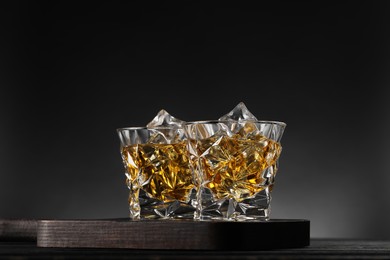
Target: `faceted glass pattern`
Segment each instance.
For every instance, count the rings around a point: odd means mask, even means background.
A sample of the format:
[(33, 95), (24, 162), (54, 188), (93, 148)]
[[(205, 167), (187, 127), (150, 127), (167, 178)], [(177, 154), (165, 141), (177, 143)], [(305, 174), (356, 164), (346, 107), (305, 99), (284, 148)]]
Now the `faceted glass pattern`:
[(156, 218), (182, 218), (200, 220), (233, 220), (237, 221), (268, 220), (270, 215), (271, 193), (278, 168), (278, 163), (282, 148), (280, 143), (286, 124), (282, 122), (258, 120), (241, 101), (233, 110), (214, 121), (202, 121), (188, 122), (175, 118), (163, 109), (144, 127), (131, 127), (117, 129), (121, 143), (121, 153), (126, 172), (126, 182), (129, 189), (129, 203), (130, 215), (131, 219)]
[(187, 143), (182, 129), (165, 127), (156, 127), (152, 129), (142, 127), (140, 128), (123, 128), (117, 130), (121, 141), (121, 153), (126, 172), (126, 182), (129, 189), (129, 204), (130, 218), (134, 219), (177, 218), (193, 218), (195, 208), (192, 204), (195, 200), (195, 187), (193, 179), (193, 171), (189, 162), (189, 155), (187, 149)]
[(196, 172), (197, 198), (197, 210), (195, 214), (195, 219), (205, 220), (209, 219), (226, 220), (269, 220), (271, 193), (274, 183), (275, 177), (278, 167), (278, 161), (282, 148), (278, 141), (284, 130), (286, 124), (279, 122), (257, 121), (238, 121), (233, 124), (229, 121), (220, 121), (195, 122), (186, 124), (191, 162)]

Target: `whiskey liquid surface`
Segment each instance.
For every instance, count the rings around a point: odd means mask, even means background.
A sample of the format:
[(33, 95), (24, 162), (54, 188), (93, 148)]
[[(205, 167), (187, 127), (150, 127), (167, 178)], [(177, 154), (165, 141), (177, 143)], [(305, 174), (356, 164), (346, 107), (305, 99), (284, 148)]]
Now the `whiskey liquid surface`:
[(121, 153), (127, 173), (127, 182), (138, 183), (145, 192), (152, 198), (165, 202), (169, 202), (174, 200), (187, 201), (190, 193), (194, 187), (192, 170), (189, 163), (189, 158), (185, 141), (174, 144), (140, 144), (123, 147), (121, 149)]

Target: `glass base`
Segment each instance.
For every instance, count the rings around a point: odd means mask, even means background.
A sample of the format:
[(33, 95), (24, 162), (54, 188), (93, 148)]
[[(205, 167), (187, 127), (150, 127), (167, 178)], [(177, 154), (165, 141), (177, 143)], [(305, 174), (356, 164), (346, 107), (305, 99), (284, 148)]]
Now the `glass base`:
[[(130, 205), (137, 204), (133, 201), (129, 201), (130, 207), (130, 218), (134, 220), (145, 219), (194, 219), (194, 215), (196, 210), (194, 205), (195, 200), (191, 198), (195, 195), (195, 192), (192, 192), (188, 202), (184, 202), (176, 200), (174, 200), (167, 202), (161, 201), (157, 199), (151, 198), (142, 190), (139, 191), (138, 203), (139, 207), (133, 207)], [(130, 195), (129, 197), (133, 200), (138, 200), (135, 198)]]
[(200, 197), (199, 205), (201, 205), (195, 215), (195, 219), (202, 220), (212, 220), (235, 221), (268, 221), (270, 218), (270, 205), (271, 197), (268, 187), (252, 197), (238, 202), (232, 198), (221, 199), (219, 200), (214, 200), (210, 190), (206, 188), (204, 188)]

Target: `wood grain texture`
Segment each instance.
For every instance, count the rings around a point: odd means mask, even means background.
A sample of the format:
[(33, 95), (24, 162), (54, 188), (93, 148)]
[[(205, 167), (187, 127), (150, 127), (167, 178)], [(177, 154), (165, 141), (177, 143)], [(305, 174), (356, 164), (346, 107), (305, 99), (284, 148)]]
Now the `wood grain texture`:
[(0, 241), (36, 241), (37, 233), (37, 220), (29, 219), (0, 219)]
[(272, 220), (265, 222), (225, 222), (170, 220), (152, 220), (132, 221), (128, 219), (112, 219), (110, 220), (38, 220), (37, 237), (37, 247), (46, 247), (87, 248), (120, 248), (143, 249), (161, 249), (166, 250), (170, 249), (189, 250), (257, 250), (283, 248), (296, 248), (308, 246), (310, 242), (310, 220)]

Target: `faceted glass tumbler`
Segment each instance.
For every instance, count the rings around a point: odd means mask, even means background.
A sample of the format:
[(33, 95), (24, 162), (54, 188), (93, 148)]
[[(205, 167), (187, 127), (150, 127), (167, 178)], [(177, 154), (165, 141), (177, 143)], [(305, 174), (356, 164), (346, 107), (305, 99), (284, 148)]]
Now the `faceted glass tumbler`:
[(286, 124), (282, 122), (268, 121), (209, 121), (189, 122), (185, 124), (185, 128), (188, 141), (188, 148), (190, 152), (190, 158), (196, 174), (197, 196), (197, 210), (195, 214), (195, 219), (204, 220), (220, 220), (249, 221), (254, 220), (265, 221), (269, 219), (270, 213), (271, 192), (274, 185), (275, 178), (278, 168), (278, 163), (282, 148), (280, 143)]
[(117, 129), (120, 140), (120, 150), (125, 170), (126, 178), (126, 182), (129, 189), (129, 199), (128, 197), (130, 216), (133, 220), (144, 219), (194, 218), (196, 197), (193, 170), (189, 161), (189, 156), (186, 139), (182, 128), (164, 127), (155, 127), (151, 129), (144, 127), (129, 127)]

